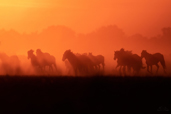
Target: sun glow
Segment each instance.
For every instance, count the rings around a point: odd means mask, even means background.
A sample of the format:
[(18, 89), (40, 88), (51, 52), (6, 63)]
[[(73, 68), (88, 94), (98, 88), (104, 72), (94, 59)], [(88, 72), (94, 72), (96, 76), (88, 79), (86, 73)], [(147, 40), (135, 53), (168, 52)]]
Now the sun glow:
[(35, 0), (23, 0), (25, 1), (21, 0), (4, 0), (6, 1), (2, 0), (0, 2), (0, 7), (21, 7), (19, 8), (23, 7), (21, 8), (25, 7), (23, 8), (32, 7), (40, 7), (48, 5), (49, 4), (44, 4), (36, 2), (33, 1)]

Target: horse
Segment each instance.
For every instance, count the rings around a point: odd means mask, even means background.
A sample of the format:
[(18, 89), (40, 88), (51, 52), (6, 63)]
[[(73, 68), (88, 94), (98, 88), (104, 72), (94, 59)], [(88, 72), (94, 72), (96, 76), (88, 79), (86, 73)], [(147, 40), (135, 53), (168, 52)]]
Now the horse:
[(71, 75), (73, 71), (72, 65), (70, 63), (67, 59), (64, 61), (65, 63), (67, 75)]
[(127, 68), (130, 73), (131, 68), (128, 63), (129, 59), (127, 56), (132, 54), (132, 51), (126, 51), (123, 49), (119, 50), (121, 51), (114, 51), (114, 58), (112, 59), (116, 60), (117, 58), (117, 66), (115, 68), (116, 70), (119, 66), (120, 68), (119, 69), (120, 75), (121, 73), (122, 68), (123, 66), (123, 71), (124, 75), (126, 75), (125, 71), (126, 72), (125, 70), (127, 66)]
[(98, 66), (100, 70), (100, 65), (102, 65), (102, 69), (104, 70), (105, 63), (104, 62), (104, 56), (100, 55), (96, 55), (95, 57), (92, 53), (89, 53), (88, 55), (94, 63), (94, 64), (97, 69), (97, 65)]
[(45, 69), (47, 65), (49, 68), (49, 72), (50, 70), (53, 71), (53, 65), (55, 69), (57, 72), (57, 68), (56, 61), (55, 57), (49, 54), (50, 53), (45, 53), (40, 50), (42, 49), (37, 49), (36, 52), (37, 58), (39, 62), (42, 66), (44, 66)]
[(71, 52), (70, 48), (69, 50), (66, 50), (63, 55), (62, 60), (63, 61), (65, 61), (67, 58), (73, 68), (75, 76), (78, 76), (78, 74), (81, 74), (86, 73), (84, 72), (89, 69), (88, 68), (83, 62), (84, 61), (82, 61), (72, 52)]
[(30, 50), (27, 52), (28, 58), (29, 59), (31, 59), (31, 65), (36, 69), (37, 66), (39, 70), (42, 71), (43, 71), (43, 67), (45, 67), (41, 65), (43, 64), (40, 64), (38, 59), (36, 55), (34, 54), (34, 50), (30, 49), (32, 50)]
[(133, 54), (132, 53), (130, 62), (129, 66), (133, 68), (133, 71), (134, 75), (139, 75), (139, 73), (141, 69), (145, 69), (146, 67), (143, 66), (142, 59), (139, 55), (135, 54)]
[[(80, 61), (82, 61), (83, 64), (86, 65), (85, 70), (86, 73), (89, 74), (93, 74), (94, 72), (94, 64), (92, 60), (84, 53), (85, 54), (78, 54), (76, 55)], [(87, 68), (88, 68), (88, 69), (87, 70)]]
[(8, 75), (20, 75), (22, 72), (20, 64), (20, 60), (19, 60), (18, 56), (15, 55), (9, 56), (5, 53), (0, 53), (1, 64), (3, 72)]
[[(156, 73), (158, 73), (159, 67), (158, 63), (160, 62), (163, 68), (165, 74), (166, 72), (165, 68), (166, 70), (166, 66), (163, 54), (159, 53), (157, 53), (151, 54), (146, 51), (147, 50), (142, 50), (141, 55), (142, 58), (145, 58), (147, 66), (147, 71), (152, 74), (152, 65), (156, 65), (157, 68)], [(151, 67), (151, 72), (149, 71), (149, 67)]]
[(120, 66), (120, 69), (119, 70), (121, 74), (121, 69), (123, 66), (123, 70), (124, 74), (126, 74), (125, 71), (126, 66), (127, 68), (129, 73), (131, 71), (131, 67), (133, 69), (133, 73), (135, 73), (135, 75), (138, 75), (141, 69), (143, 69), (146, 67), (143, 67), (142, 60), (142, 58), (136, 54), (133, 54), (132, 51), (125, 51), (123, 48), (119, 51), (114, 51), (114, 60), (119, 59), (117, 60), (117, 64), (116, 68)]

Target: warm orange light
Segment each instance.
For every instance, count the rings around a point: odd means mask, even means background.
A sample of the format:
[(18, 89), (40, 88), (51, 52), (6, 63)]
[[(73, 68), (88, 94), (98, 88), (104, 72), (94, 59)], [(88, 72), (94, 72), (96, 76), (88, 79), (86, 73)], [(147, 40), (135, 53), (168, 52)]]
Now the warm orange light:
[[(27, 55), (27, 51), (30, 49), (34, 49), (41, 48), (44, 52), (48, 52), (56, 56), (57, 60), (61, 62), (62, 54), (66, 49), (70, 49), (77, 53), (82, 53), (91, 51), (95, 54), (103, 54), (107, 57), (106, 61), (110, 64), (112, 64), (113, 58), (113, 51), (116, 49), (120, 49), (122, 45), (123, 47), (129, 50), (135, 49), (133, 51), (139, 54), (145, 44), (134, 44), (140, 41), (131, 41), (127, 40), (123, 44), (122, 39), (135, 34), (141, 34), (139, 35), (135, 35), (135, 37), (139, 36), (140, 38), (145, 37), (149, 38), (153, 36), (161, 35), (161, 30), (163, 27), (167, 27), (171, 26), (170, 19), (171, 21), (171, 6), (170, 8), (171, 1), (169, 0), (124, 0), (0, 0), (0, 50), (7, 53), (11, 55), (14, 54)], [(164, 50), (164, 48), (158, 48), (158, 50)], [(156, 52), (152, 48), (150, 51)], [(150, 48), (150, 44), (149, 46), (144, 48)], [(137, 45), (140, 47), (137, 49)]]

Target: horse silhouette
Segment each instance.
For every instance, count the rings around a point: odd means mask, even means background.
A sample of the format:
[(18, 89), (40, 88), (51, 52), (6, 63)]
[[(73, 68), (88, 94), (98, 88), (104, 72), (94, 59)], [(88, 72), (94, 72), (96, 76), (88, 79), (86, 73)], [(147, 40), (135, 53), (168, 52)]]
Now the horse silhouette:
[(1, 66), (3, 71), (6, 75), (19, 75), (23, 72), (22, 71), (20, 64), (20, 61), (18, 57), (18, 56), (15, 55), (9, 56), (5, 53), (0, 53)]
[(72, 65), (70, 63), (67, 59), (63, 62), (65, 62), (66, 70), (67, 75), (72, 75), (73, 73), (72, 74), (73, 70)]
[(114, 51), (114, 60), (118, 59), (117, 60), (117, 63), (116, 70), (118, 66), (119, 67), (120, 67), (119, 71), (121, 75), (122, 66), (123, 67), (123, 71), (124, 75), (126, 75), (126, 71), (125, 70), (127, 66), (128, 72), (132, 71), (131, 70), (131, 68), (132, 68), (135, 75), (139, 74), (140, 70), (145, 68), (144, 66), (143, 68), (142, 59), (142, 58), (136, 54), (133, 54), (132, 51), (126, 51), (122, 48), (121, 47), (120, 51)]
[[(145, 58), (147, 66), (147, 71), (150, 73), (152, 73), (152, 65), (156, 65), (157, 68), (156, 73), (158, 73), (159, 66), (158, 63), (160, 62), (163, 68), (164, 72), (165, 73), (166, 73), (166, 69), (165, 71), (166, 67), (165, 62), (163, 54), (159, 53), (157, 53), (151, 54), (146, 51), (147, 50), (142, 50), (141, 55), (142, 58)], [(151, 72), (149, 71), (149, 67), (151, 67)]]
[(84, 64), (82, 60), (81, 60), (77, 57), (78, 55), (77, 56), (72, 52), (70, 51), (72, 50), (66, 50), (63, 55), (62, 60), (63, 61), (65, 61), (67, 58), (68, 60), (72, 66), (74, 71), (75, 76), (81, 75), (86, 73), (84, 72), (88, 70), (88, 69), (87, 65)]
[(45, 69), (47, 65), (49, 68), (49, 72), (50, 70), (53, 71), (53, 65), (55, 69), (57, 72), (57, 69), (56, 60), (54, 56), (50, 55), (50, 54), (45, 52), (45, 53), (40, 50), (42, 49), (37, 49), (36, 52), (37, 58), (39, 62), (39, 65), (40, 63), (42, 67), (43, 65)]
[(95, 57), (92, 53), (89, 53), (88, 55), (91, 59), (93, 62), (95, 67), (97, 68), (97, 66), (100, 70), (100, 65), (102, 65), (102, 69), (104, 70), (105, 63), (104, 62), (104, 56), (100, 55), (96, 55)]
[(132, 54), (130, 58), (131, 58), (130, 63), (132, 63), (128, 65), (131, 65), (129, 66), (133, 68), (134, 75), (138, 75), (141, 69), (144, 69), (147, 68), (143, 66), (142, 59), (139, 55), (135, 54)]
[[(130, 72), (131, 68), (129, 65), (128, 60), (129, 62), (129, 58), (127, 58), (128, 54), (131, 55), (132, 53), (132, 51), (126, 51), (122, 48), (118, 51), (114, 51), (114, 60), (118, 59), (117, 60), (117, 66), (115, 68), (116, 70), (119, 66), (120, 67), (119, 70), (119, 71), (121, 75), (121, 71), (122, 69), (125, 76), (126, 75), (125, 71), (126, 72), (125, 70), (127, 66), (128, 71)], [(122, 68), (123, 66), (123, 69)]]
[(37, 57), (34, 53), (34, 50), (30, 49), (32, 50), (30, 50), (27, 52), (28, 56), (28, 59), (31, 59), (31, 65), (36, 69), (37, 66), (38, 68), (38, 70), (39, 68), (42, 72), (43, 70), (44, 65), (43, 67), (39, 62), (38, 58)]
[(81, 62), (86, 66), (85, 69), (84, 69), (87, 75), (91, 75), (95, 73), (94, 70), (94, 64), (92, 60), (88, 57), (86, 53), (82, 53), (84, 54), (78, 54), (76, 55)]

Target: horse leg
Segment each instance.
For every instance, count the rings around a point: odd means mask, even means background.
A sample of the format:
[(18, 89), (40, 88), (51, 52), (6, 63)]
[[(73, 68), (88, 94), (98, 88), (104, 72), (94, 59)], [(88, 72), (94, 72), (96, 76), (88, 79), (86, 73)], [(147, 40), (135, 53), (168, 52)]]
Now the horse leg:
[(116, 71), (119, 66), (119, 64), (117, 64), (117, 66), (115, 67)]
[(132, 75), (135, 76), (136, 76), (136, 70), (137, 69), (133, 68), (133, 71)]
[(52, 68), (51, 64), (47, 65), (49, 66), (49, 72), (52, 72)]
[(157, 74), (159, 69), (159, 65), (157, 64), (156, 63), (157, 68), (156, 73)]
[(77, 75), (77, 68), (74, 68), (74, 71), (76, 77)]
[(97, 65), (94, 66), (97, 71)]
[(103, 65), (103, 71), (104, 69), (105, 64), (103, 62), (102, 67)]
[(127, 70), (130, 76), (131, 72), (131, 67), (129, 66), (127, 66)]
[(53, 64), (51, 64), (51, 67), (53, 73), (54, 71)]
[(152, 73), (152, 65), (150, 65), (151, 71), (151, 75)]
[(139, 76), (140, 74), (140, 69), (136, 69), (136, 75)]
[(100, 64), (98, 64), (99, 69), (100, 71)]
[(147, 70), (150, 74), (149, 68), (149, 65), (147, 65)]
[(167, 74), (167, 73), (164, 67), (163, 66), (164, 73)]
[(91, 71), (91, 75), (94, 75), (95, 73), (94, 67), (91, 65), (90, 67)]
[(53, 65), (52, 64), (48, 65), (50, 66), (51, 72), (53, 72)]
[(126, 67), (127, 66), (123, 66), (123, 73), (125, 77), (126, 75), (126, 69), (125, 71)]
[(119, 71), (120, 75), (122, 75), (121, 70), (122, 66), (120, 66)]
[(39, 70), (38, 68), (39, 72), (39, 73), (43, 74), (44, 73), (43, 68), (43, 66), (39, 66)]

